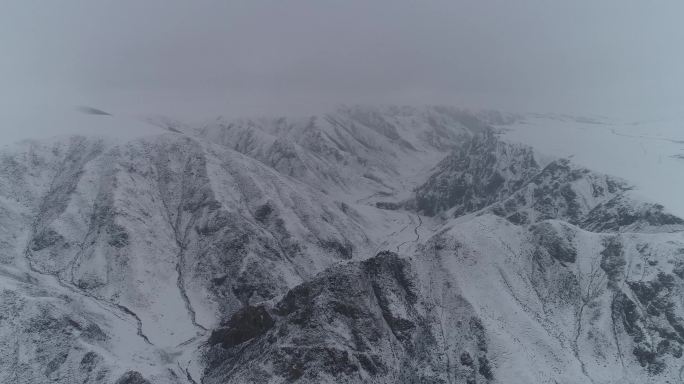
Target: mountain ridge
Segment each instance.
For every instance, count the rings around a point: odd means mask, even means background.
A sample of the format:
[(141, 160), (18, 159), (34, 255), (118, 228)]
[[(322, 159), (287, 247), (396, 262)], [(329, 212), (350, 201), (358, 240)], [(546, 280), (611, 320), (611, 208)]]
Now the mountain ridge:
[[(629, 194), (629, 184), (559, 159), (543, 165), (532, 149), (500, 140), (490, 122), (506, 122), (507, 117), (439, 107), (413, 108), (348, 107), (318, 118), (222, 121), (121, 142), (76, 137), (49, 142), (27, 142), (0, 155), (0, 254), (3, 291), (2, 309), (22, 320), (7, 322), (0, 333), (4, 380), (39, 382), (252, 382), (541, 382), (660, 382), (677, 379), (684, 336), (683, 309), (678, 301), (684, 286), (684, 222), (659, 205), (640, 201)], [(36, 341), (56, 330), (65, 335), (45, 350)], [(25, 350), (20, 361), (13, 359), (17, 347)]]

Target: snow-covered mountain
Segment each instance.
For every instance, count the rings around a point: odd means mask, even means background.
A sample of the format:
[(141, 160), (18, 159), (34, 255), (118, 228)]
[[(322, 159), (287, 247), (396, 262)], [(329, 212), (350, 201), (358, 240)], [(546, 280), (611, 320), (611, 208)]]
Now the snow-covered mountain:
[(472, 112), (446, 107), (345, 107), (323, 115), (301, 118), (218, 119), (197, 126), (156, 119), (160, 134), (116, 140), (78, 136), (17, 143), (0, 154), (0, 382), (15, 383), (499, 383), (681, 383), (684, 331), (684, 221), (659, 204), (640, 199), (629, 181), (593, 171), (564, 158), (552, 158), (508, 137), (524, 117), (493, 112)]

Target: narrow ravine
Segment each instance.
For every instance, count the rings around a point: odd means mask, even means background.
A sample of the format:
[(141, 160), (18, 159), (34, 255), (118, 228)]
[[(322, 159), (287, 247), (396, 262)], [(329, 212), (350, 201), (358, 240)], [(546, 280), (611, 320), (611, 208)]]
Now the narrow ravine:
[[(170, 207), (164, 195), (159, 179), (157, 181), (157, 186), (159, 190), (159, 196), (163, 207), (167, 222), (173, 233), (174, 240), (178, 249), (175, 268), (177, 276), (176, 285), (191, 323), (194, 327), (198, 328), (205, 333), (208, 329), (196, 321), (196, 314), (186, 289), (185, 286), (186, 284), (183, 269), (185, 265), (185, 256), (187, 233), (187, 227), (185, 233), (181, 234), (180, 226), (182, 221), (183, 213), (183, 205), (184, 201), (183, 196), (185, 192), (186, 181), (184, 173), (181, 179), (181, 195), (180, 200), (176, 209), (176, 215), (175, 220), (172, 219)], [(189, 165), (186, 162), (186, 167)]]
[(207, 331), (208, 329), (196, 321), (196, 314), (186, 290), (185, 285), (185, 281), (183, 271), (183, 267), (185, 264), (185, 252), (183, 244), (178, 244), (179, 248), (178, 261), (176, 264), (177, 279), (176, 283), (181, 297), (184, 302), (184, 305), (189, 316), (191, 322), (195, 327), (199, 328), (203, 331)]
[(51, 277), (54, 279), (57, 284), (71, 292), (90, 299), (116, 316), (120, 318), (124, 317), (116, 314), (116, 312), (123, 312), (128, 317), (132, 317), (135, 321), (137, 330), (136, 333), (140, 337), (149, 345), (154, 345), (146, 335), (143, 330), (143, 322), (137, 314), (126, 306), (100, 298), (78, 287), (64, 281), (56, 274), (42, 272), (33, 266), (30, 255), (30, 251), (27, 246), (25, 253), (26, 261), (29, 271), (39, 275)]

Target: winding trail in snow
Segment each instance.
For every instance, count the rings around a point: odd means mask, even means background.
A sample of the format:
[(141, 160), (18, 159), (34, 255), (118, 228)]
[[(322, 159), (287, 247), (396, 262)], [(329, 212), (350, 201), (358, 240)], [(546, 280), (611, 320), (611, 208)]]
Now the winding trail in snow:
[(614, 135), (619, 136), (633, 138), (650, 140), (659, 141), (664, 141), (673, 143), (678, 144), (684, 144), (684, 140), (673, 139), (665, 137), (650, 136), (646, 135), (641, 135), (622, 133), (618, 132), (614, 129), (611, 129), (611, 133)]
[(420, 235), (418, 231), (423, 224), (423, 223), (422, 219), (420, 215), (415, 215), (418, 217), (419, 223), (414, 229), (414, 233), (416, 234), (416, 238), (414, 241), (414, 242), (418, 242), (420, 239)]
[[(399, 253), (402, 246), (408, 243), (417, 243), (420, 239), (419, 229), (423, 224), (423, 222), (421, 216), (416, 214), (410, 214), (412, 213), (409, 214), (410, 222), (407, 226), (411, 224), (414, 224), (415, 222), (413, 218), (414, 216), (418, 218), (418, 224), (416, 225), (415, 226), (413, 230), (416, 237), (414, 240), (408, 240), (401, 243), (396, 246), (396, 253)], [(400, 232), (404, 230), (407, 227), (403, 228)]]
[[(408, 213), (409, 221), (409, 223), (396, 234), (398, 234), (403, 232), (409, 226), (414, 223), (414, 220), (412, 214)], [(401, 243), (396, 246), (396, 253), (399, 253), (402, 246), (407, 243), (411, 241), (408, 240)]]

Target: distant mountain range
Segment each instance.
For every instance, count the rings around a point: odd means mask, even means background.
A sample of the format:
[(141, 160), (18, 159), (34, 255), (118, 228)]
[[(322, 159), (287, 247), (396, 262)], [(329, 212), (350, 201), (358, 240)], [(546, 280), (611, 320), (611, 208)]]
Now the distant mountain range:
[(569, 159), (544, 157), (531, 147), (509, 140), (500, 128), (520, 121), (521, 116), (490, 111), (476, 112), (446, 107), (345, 107), (326, 114), (301, 118), (218, 119), (196, 126), (157, 118), (160, 134), (122, 140), (77, 136), (18, 143), (0, 151), (0, 383), (469, 383), (680, 383), (684, 378), (684, 221), (661, 205), (640, 199), (627, 181), (580, 166)]

